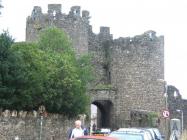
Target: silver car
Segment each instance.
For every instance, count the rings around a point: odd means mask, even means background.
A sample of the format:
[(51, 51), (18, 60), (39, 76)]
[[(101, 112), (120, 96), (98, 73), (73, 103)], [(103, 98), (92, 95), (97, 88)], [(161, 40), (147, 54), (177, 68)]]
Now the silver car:
[(161, 134), (157, 128), (146, 128), (144, 129), (150, 131), (154, 139), (155, 140), (164, 140), (164, 136), (162, 135)]
[(118, 138), (120, 140), (153, 140), (153, 138), (149, 132), (145, 130), (134, 128), (120, 128), (119, 130), (115, 131), (114, 131), (108, 136)]

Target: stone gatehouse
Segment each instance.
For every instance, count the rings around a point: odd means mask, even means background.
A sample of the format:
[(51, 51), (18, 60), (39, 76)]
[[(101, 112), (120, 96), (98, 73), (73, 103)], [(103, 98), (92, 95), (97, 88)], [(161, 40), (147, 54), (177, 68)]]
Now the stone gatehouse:
[(64, 14), (61, 10), (61, 4), (48, 4), (48, 13), (42, 13), (41, 7), (36, 6), (34, 7), (31, 15), (27, 18), (26, 29), (26, 41), (36, 41), (39, 32), (46, 27), (55, 26), (65, 31), (69, 36), (72, 41), (75, 50), (78, 56), (87, 53), (93, 54), (93, 63), (95, 70), (95, 80), (91, 85), (91, 89), (89, 90), (91, 98), (91, 104), (95, 104), (100, 110), (100, 120), (99, 127), (108, 127), (115, 128), (131, 126), (146, 126), (148, 121), (149, 114), (153, 113), (157, 114), (158, 123), (156, 125), (164, 131), (166, 127), (164, 123), (166, 121), (162, 118), (161, 113), (165, 107), (165, 99), (163, 98), (165, 83), (159, 79), (164, 79), (164, 36), (156, 36), (156, 32), (152, 31), (148, 31), (140, 35), (132, 37), (121, 37), (114, 40), (109, 27), (100, 27), (100, 32), (96, 34), (92, 32), (92, 27), (89, 23), (89, 12), (84, 10), (81, 13), (81, 8), (78, 6), (73, 6), (70, 10), (68, 14)]

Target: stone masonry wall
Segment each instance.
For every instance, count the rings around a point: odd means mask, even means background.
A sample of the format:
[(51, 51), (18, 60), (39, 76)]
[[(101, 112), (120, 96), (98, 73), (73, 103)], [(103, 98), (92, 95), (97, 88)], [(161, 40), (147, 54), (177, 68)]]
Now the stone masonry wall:
[(67, 132), (69, 129), (74, 127), (74, 120), (76, 119), (67, 119), (69, 118), (62, 116), (64, 115), (52, 114), (46, 114), (42, 117), (35, 111), (32, 112), (22, 111), (19, 112), (6, 110), (0, 114), (0, 140), (13, 140), (17, 137), (19, 137), (19, 140), (41, 140), (39, 139), (46, 140), (66, 140), (67, 138)]
[(67, 138), (67, 130), (73, 127), (74, 127), (74, 120), (57, 114), (48, 114), (46, 117), (45, 115), (42, 119), (36, 112), (31, 112), (21, 111), (17, 114), (16, 110), (11, 112), (7, 110), (0, 115), (0, 139), (3, 140), (13, 140), (17, 137), (19, 137), (19, 140), (41, 140), (39, 139), (46, 140), (66, 140)]
[(89, 33), (89, 42), (88, 51), (93, 57), (93, 58), (92, 62), (95, 69), (95, 79), (94, 77), (95, 82), (93, 82), (92, 88), (96, 88), (94, 87), (100, 84), (109, 84), (110, 82), (108, 78), (107, 77), (107, 69), (106, 50), (110, 50), (109, 49), (110, 44), (105, 45), (106, 42), (111, 42), (112, 38), (112, 35), (110, 33), (110, 29), (107, 27), (100, 27), (100, 31), (98, 35), (94, 34), (91, 30)]
[(183, 117), (184, 121), (184, 125), (183, 125), (185, 130), (187, 130), (187, 100), (183, 100), (183, 111), (184, 115), (183, 113), (184, 117), (183, 115), (184, 119)]
[(130, 38), (121, 38), (114, 40), (114, 44), (110, 46), (111, 52), (111, 67), (110, 69), (111, 73), (112, 85), (118, 89), (117, 102), (116, 100), (117, 105), (116, 114), (117, 119), (119, 122), (121, 117), (126, 120), (132, 119), (130, 117), (130, 112), (134, 110), (145, 111), (151, 112), (151, 111), (160, 113), (164, 107), (164, 100), (163, 96), (164, 90), (164, 84), (159, 82), (159, 79), (164, 79), (164, 41), (163, 36), (157, 37), (155, 31), (148, 31), (141, 35)]
[[(128, 109), (137, 109), (157, 111), (163, 106), (163, 101), (161, 97), (163, 96), (163, 86), (160, 86), (158, 79), (164, 79), (164, 64), (163, 60), (164, 56), (163, 45), (163, 37), (157, 37), (153, 31), (151, 31), (143, 34), (144, 35), (136, 36), (133, 38), (127, 38), (115, 40), (114, 44), (111, 48), (112, 52), (111, 56), (112, 60), (111, 65), (112, 84), (118, 88), (119, 92), (119, 102), (123, 104), (118, 106), (122, 107), (121, 112), (125, 111)], [(137, 102), (131, 102), (135, 100)], [(124, 105), (127, 108), (123, 108)], [(149, 36), (151, 33), (151, 37)]]

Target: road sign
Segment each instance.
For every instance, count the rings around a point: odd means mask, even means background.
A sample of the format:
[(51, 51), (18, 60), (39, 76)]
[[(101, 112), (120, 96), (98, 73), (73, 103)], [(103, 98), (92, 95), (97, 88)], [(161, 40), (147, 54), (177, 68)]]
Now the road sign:
[(168, 110), (164, 110), (162, 113), (162, 114), (164, 118), (168, 118), (170, 115), (169, 111)]
[(176, 131), (181, 132), (181, 120), (179, 119), (173, 118), (175, 119), (171, 119), (170, 122), (170, 130), (171, 132)]

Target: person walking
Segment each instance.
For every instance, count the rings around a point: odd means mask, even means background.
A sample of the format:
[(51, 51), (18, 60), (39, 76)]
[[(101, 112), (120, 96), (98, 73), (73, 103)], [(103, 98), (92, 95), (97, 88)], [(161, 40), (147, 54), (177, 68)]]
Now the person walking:
[(94, 123), (92, 127), (93, 132), (97, 131), (96, 130), (96, 124)]
[(73, 138), (77, 137), (82, 136), (84, 135), (84, 131), (81, 127), (81, 121), (80, 120), (76, 120), (75, 123), (75, 127), (72, 131), (71, 134), (70, 139)]

